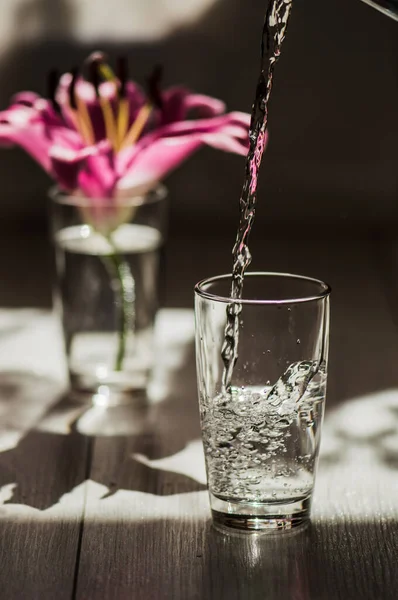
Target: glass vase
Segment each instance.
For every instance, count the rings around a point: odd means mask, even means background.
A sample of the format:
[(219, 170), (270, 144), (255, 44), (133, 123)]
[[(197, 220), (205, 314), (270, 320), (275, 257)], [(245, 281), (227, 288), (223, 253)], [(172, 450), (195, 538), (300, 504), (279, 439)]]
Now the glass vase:
[(128, 401), (134, 396), (133, 392), (146, 389), (153, 364), (153, 333), (155, 316), (158, 306), (158, 283), (160, 251), (165, 235), (167, 193), (164, 187), (160, 186), (149, 193), (124, 195), (114, 198), (89, 198), (77, 195), (68, 195), (56, 189), (50, 191), (52, 233), (55, 247), (57, 280), (55, 299), (62, 322), (66, 355), (72, 391), (90, 394), (95, 404), (110, 405)]

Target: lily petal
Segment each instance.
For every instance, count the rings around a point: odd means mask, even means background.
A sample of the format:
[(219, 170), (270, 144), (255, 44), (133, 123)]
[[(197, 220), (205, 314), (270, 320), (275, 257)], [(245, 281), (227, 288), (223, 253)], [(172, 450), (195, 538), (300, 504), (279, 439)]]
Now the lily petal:
[[(87, 197), (96, 198), (113, 198), (117, 182), (117, 177), (114, 162), (113, 151), (108, 142), (104, 142), (108, 147), (103, 146), (100, 152), (94, 154), (87, 157), (81, 170), (78, 175), (78, 186)], [(101, 145), (100, 143), (97, 148)]]
[[(170, 88), (162, 93), (162, 103), (151, 106), (152, 101), (136, 83), (127, 80), (121, 99), (117, 80), (111, 79), (99, 84), (99, 88), (80, 77), (75, 80), (71, 72), (62, 76), (56, 91), (56, 103), (43, 99), (33, 92), (23, 92), (14, 96), (14, 102), (6, 111), (0, 112), (0, 145), (19, 145), (38, 161), (46, 171), (56, 179), (61, 187), (70, 192), (78, 192), (95, 199), (96, 206), (101, 204), (100, 198), (115, 197), (133, 188), (146, 189), (161, 179), (203, 145), (243, 155), (248, 152), (250, 115), (237, 112), (226, 114), (224, 102), (205, 95), (193, 94), (183, 86)], [(123, 146), (134, 138), (135, 143), (128, 147)], [(73, 97), (69, 94), (74, 85)], [(186, 120), (191, 113), (194, 119)]]
[(107, 141), (103, 141), (96, 145), (85, 147), (75, 150), (59, 146), (55, 146), (51, 148), (50, 155), (53, 173), (60, 186), (66, 191), (72, 191), (79, 187), (87, 196), (94, 197), (109, 197), (109, 188), (113, 191), (115, 183), (115, 174), (110, 179), (109, 168), (114, 172), (113, 163), (113, 153), (110, 145)]
[(202, 138), (204, 143), (216, 149), (221, 150), (225, 152), (235, 153), (246, 157), (248, 151), (248, 147), (245, 140), (239, 139), (238, 135), (233, 136), (229, 133), (225, 131), (217, 131), (219, 132), (204, 134)]
[(35, 117), (35, 113), (32, 109), (21, 106), (17, 108), (14, 104), (14, 107), (0, 113), (0, 145), (7, 146), (11, 146), (15, 145), (19, 146), (29, 154), (49, 173), (51, 169), (51, 162), (49, 158), (49, 152), (51, 145), (51, 141), (46, 135), (43, 123), (39, 122), (31, 122)]
[(77, 181), (78, 175), (81, 165), (86, 157), (81, 153), (76, 153), (61, 146), (54, 146), (51, 150), (50, 155), (52, 166), (52, 170), (59, 186), (65, 191), (70, 192), (77, 188)]
[(34, 92), (28, 91), (24, 91), (26, 92), (20, 92), (16, 94), (12, 97), (11, 103), (14, 104), (18, 104), (28, 106), (33, 106), (35, 103), (40, 97), (39, 95)]
[(242, 135), (248, 139), (250, 120), (250, 116), (245, 113), (237, 112), (232, 112), (220, 116), (207, 119), (201, 119), (182, 121), (176, 122), (157, 129), (140, 140), (140, 144), (146, 145), (153, 142), (156, 139), (164, 137), (175, 137), (188, 135), (198, 133), (211, 133), (229, 126), (236, 126), (240, 128)]
[(159, 126), (163, 126), (183, 121), (193, 109), (199, 117), (204, 118), (214, 117), (225, 112), (225, 103), (217, 99), (205, 95), (195, 94), (191, 94), (185, 87), (177, 87), (169, 89), (162, 94), (163, 104)]
[(177, 121), (181, 121), (185, 118), (187, 113), (186, 102), (189, 93), (187, 89), (182, 87), (174, 87), (162, 93), (162, 103), (163, 103), (160, 114), (160, 126), (165, 126)]
[(140, 151), (140, 144), (135, 144), (125, 148), (118, 153), (115, 157), (115, 167), (119, 178), (123, 177), (123, 175), (127, 172), (139, 153)]
[(205, 95), (197, 94), (189, 94), (186, 98), (185, 103), (185, 107), (188, 112), (192, 110), (197, 110), (201, 116), (205, 117), (203, 118), (219, 115), (225, 112), (226, 106), (224, 102), (215, 98), (210, 97)]
[(46, 126), (51, 128), (56, 127), (65, 127), (67, 126), (64, 120), (61, 115), (57, 113), (50, 102), (44, 99), (40, 98), (35, 101), (32, 107), (36, 114), (35, 120), (39, 120), (43, 122)]
[[(159, 181), (186, 159), (201, 146), (206, 144), (218, 149), (245, 155), (249, 148), (248, 125), (250, 117), (242, 113), (231, 113), (217, 118), (175, 123), (164, 127), (151, 134), (144, 136), (130, 156), (126, 155), (123, 164), (119, 164), (121, 179), (118, 185), (125, 187), (140, 185), (153, 181)], [(122, 168), (126, 169), (124, 174)]]
[(189, 140), (185, 137), (167, 138), (160, 138), (143, 150), (137, 153), (129, 169), (119, 181), (118, 187), (123, 188), (132, 188), (147, 184), (159, 182), (167, 174), (186, 159), (202, 145), (201, 140), (196, 136), (191, 136)]

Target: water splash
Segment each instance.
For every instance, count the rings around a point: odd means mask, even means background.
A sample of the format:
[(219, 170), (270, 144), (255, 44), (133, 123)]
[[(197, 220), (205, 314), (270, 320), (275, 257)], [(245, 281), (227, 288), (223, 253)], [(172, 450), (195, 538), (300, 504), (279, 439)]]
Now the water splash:
[(232, 386), (229, 394), (222, 393), (215, 398), (201, 397), (201, 413), (210, 490), (217, 498), (233, 502), (260, 502), (291, 501), (308, 496), (312, 489), (320, 439), (320, 427), (323, 416), (326, 382), (325, 369), (315, 361), (302, 361), (290, 364), (286, 371), (272, 386), (254, 388), (250, 387), (240, 388)]

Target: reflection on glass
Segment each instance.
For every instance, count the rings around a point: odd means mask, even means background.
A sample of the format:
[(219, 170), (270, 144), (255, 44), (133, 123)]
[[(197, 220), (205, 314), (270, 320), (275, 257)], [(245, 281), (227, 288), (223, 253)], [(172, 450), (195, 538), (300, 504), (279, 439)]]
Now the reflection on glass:
[(379, 10), (384, 13), (397, 20), (398, 20), (398, 0), (363, 0), (363, 1)]

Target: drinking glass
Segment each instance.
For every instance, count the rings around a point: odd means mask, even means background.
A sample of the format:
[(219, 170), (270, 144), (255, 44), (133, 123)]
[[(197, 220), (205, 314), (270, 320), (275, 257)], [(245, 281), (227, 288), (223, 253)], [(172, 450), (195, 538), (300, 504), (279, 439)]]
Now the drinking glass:
[[(289, 274), (255, 272), (245, 275), (243, 299), (234, 301), (230, 296), (231, 275), (225, 275), (204, 280), (195, 286), (196, 351), (198, 387), (202, 434), (213, 523), (218, 529), (232, 528), (244, 531), (287, 530), (305, 523), (310, 515), (325, 403), (328, 358), (330, 289), (328, 285), (315, 279)], [(227, 319), (226, 308), (233, 303), (239, 316), (238, 335), (238, 357), (229, 382), (223, 380), (224, 365), (222, 355)]]
[(366, 3), (370, 5), (391, 17), (398, 20), (398, 0), (362, 0)]

